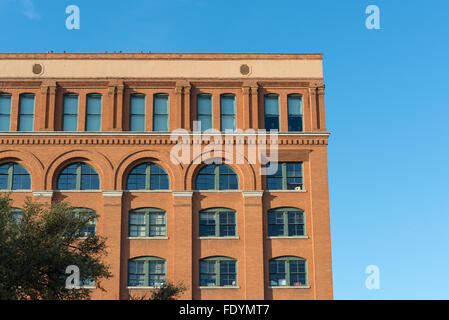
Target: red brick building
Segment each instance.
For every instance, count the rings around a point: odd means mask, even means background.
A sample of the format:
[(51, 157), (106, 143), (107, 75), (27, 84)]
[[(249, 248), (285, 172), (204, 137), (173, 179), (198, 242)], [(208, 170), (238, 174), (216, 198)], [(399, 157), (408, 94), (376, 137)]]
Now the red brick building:
[[(106, 293), (92, 287), (94, 299), (128, 299), (130, 295), (143, 295), (165, 280), (184, 282), (189, 289), (183, 294), (183, 299), (332, 299), (332, 278), (327, 167), (327, 143), (329, 134), (325, 125), (322, 54), (82, 54), (50, 53), (46, 54), (0, 54), (0, 190), (11, 190), (15, 208), (20, 208), (26, 196), (45, 201), (67, 200), (75, 207), (91, 209), (100, 215), (91, 231), (106, 237), (108, 254), (104, 261), (111, 266), (112, 278), (102, 283)], [(277, 147), (278, 171), (270, 176), (261, 175), (261, 163), (251, 163), (248, 152), (238, 164), (226, 150), (217, 156), (203, 150), (209, 143), (187, 144), (193, 155), (196, 146), (200, 156), (186, 163), (174, 164), (171, 154), (178, 141), (170, 136), (175, 129), (185, 129), (179, 140), (194, 138), (195, 122), (200, 120), (202, 130), (210, 128), (218, 130), (279, 129), (276, 141), (269, 139), (269, 145)], [(242, 145), (247, 148), (258, 140), (256, 135), (236, 133), (227, 140), (233, 148)], [(219, 165), (207, 164), (204, 160), (213, 158), (229, 159), (228, 163)]]

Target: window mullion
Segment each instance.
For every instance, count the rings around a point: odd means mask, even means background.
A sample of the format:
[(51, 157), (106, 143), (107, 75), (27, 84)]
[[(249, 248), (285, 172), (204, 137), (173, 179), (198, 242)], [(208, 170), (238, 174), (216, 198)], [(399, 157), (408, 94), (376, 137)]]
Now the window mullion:
[(286, 285), (289, 286), (290, 286), (290, 265), (289, 260), (287, 260), (285, 261), (286, 267), (285, 265), (286, 275)]
[(150, 262), (149, 260), (145, 260), (145, 269), (144, 267), (145, 273), (145, 286), (149, 286), (150, 285), (149, 283), (150, 267)]
[(82, 166), (83, 165), (79, 164), (76, 169), (76, 190), (81, 190), (81, 183), (82, 173), (82, 169), (81, 171)]
[(220, 220), (220, 215), (218, 211), (215, 211), (214, 215), (215, 219), (215, 235), (219, 237), (220, 235), (221, 237), (220, 232), (220, 228), (219, 224)]
[(9, 166), (8, 171), (8, 190), (12, 190), (13, 188), (13, 178), (14, 172), (13, 168), (14, 164), (12, 162)]
[(151, 172), (151, 168), (150, 164), (147, 164), (146, 168), (145, 179), (145, 186), (146, 190), (150, 190), (150, 180)]
[(289, 227), (288, 229), (288, 211), (284, 211), (283, 214), (284, 233), (284, 236), (289, 236), (288, 231)]
[(148, 237), (150, 236), (150, 212), (148, 211), (146, 211), (144, 216), (145, 224), (145, 236)]
[(287, 190), (287, 172), (286, 163), (282, 163), (282, 188), (283, 190)]
[(220, 286), (220, 261), (218, 260), (216, 260), (215, 263), (216, 282), (216, 285), (219, 286)]
[(220, 174), (219, 166), (217, 164), (214, 169), (214, 178), (215, 190), (220, 190), (219, 178)]

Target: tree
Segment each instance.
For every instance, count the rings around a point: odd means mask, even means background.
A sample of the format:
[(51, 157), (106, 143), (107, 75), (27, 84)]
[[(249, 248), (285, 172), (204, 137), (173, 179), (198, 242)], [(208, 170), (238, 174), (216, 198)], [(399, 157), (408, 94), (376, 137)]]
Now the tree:
[(105, 240), (99, 236), (91, 234), (86, 237), (80, 237), (84, 228), (93, 220), (98, 217), (95, 215), (73, 214), (73, 208), (67, 202), (57, 202), (47, 205), (34, 202), (28, 197), (23, 210), (19, 216), (13, 214), (14, 212), (9, 194), (0, 196), (0, 299), (48, 299), (52, 300), (67, 299), (88, 299), (91, 291), (82, 287), (78, 289), (66, 289), (66, 267), (75, 265), (80, 271), (80, 281), (94, 280), (97, 288), (104, 290), (101, 286), (101, 279), (112, 277), (108, 268), (100, 260), (106, 253)]
[[(148, 300), (176, 300), (177, 297), (183, 292), (187, 290), (185, 286), (182, 282), (175, 284), (171, 282), (165, 282), (164, 284), (157, 288), (153, 290), (149, 299)], [(147, 300), (146, 296), (147, 295), (142, 295), (144, 296), (136, 297), (134, 296), (130, 296), (130, 300)]]

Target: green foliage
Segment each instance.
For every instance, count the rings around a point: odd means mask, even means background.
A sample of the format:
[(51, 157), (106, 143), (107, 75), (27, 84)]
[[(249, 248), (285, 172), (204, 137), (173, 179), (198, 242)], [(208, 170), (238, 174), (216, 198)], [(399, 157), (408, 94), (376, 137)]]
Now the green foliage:
[(170, 282), (166, 282), (161, 286), (153, 290), (149, 299), (146, 298), (146, 295), (140, 296), (132, 296), (130, 295), (129, 299), (132, 300), (176, 300), (177, 297), (183, 292), (187, 290), (187, 289), (183, 283), (174, 284)]
[(67, 202), (60, 202), (44, 205), (34, 202), (27, 197), (21, 218), (15, 220), (12, 214), (11, 200), (8, 195), (0, 195), (0, 299), (48, 299), (52, 300), (67, 299), (88, 299), (91, 293), (87, 288), (73, 289), (66, 289), (66, 268), (70, 265), (76, 265), (80, 270), (80, 280), (87, 280), (88, 275), (95, 280), (96, 287), (102, 290), (100, 279), (110, 278), (109, 268), (100, 261), (106, 253), (105, 240), (95, 235), (90, 235), (84, 238), (80, 238), (81, 230), (88, 225), (91, 220), (98, 217), (94, 215), (72, 215), (73, 208)]

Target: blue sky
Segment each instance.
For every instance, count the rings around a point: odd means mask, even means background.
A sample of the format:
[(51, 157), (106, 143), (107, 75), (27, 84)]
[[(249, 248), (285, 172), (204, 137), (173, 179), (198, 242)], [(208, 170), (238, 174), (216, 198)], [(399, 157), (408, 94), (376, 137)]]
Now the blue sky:
[[(319, 52), (324, 54), (327, 128), (332, 132), (329, 145), (329, 175), (331, 210), (334, 293), (335, 299), (449, 299), (449, 169), (448, 127), (449, 109), (449, 2), (444, 0), (369, 0), (333, 1), (316, 0), (266, 1), (206, 0), (108, 1), (0, 0), (0, 52), (63, 52), (145, 51), (160, 52)], [(65, 7), (76, 4), (81, 10), (81, 29), (67, 31)], [(380, 290), (365, 289), (365, 267), (376, 264), (380, 269)], [(368, 30), (365, 26), (365, 8), (372, 4), (380, 8), (380, 30)]]

